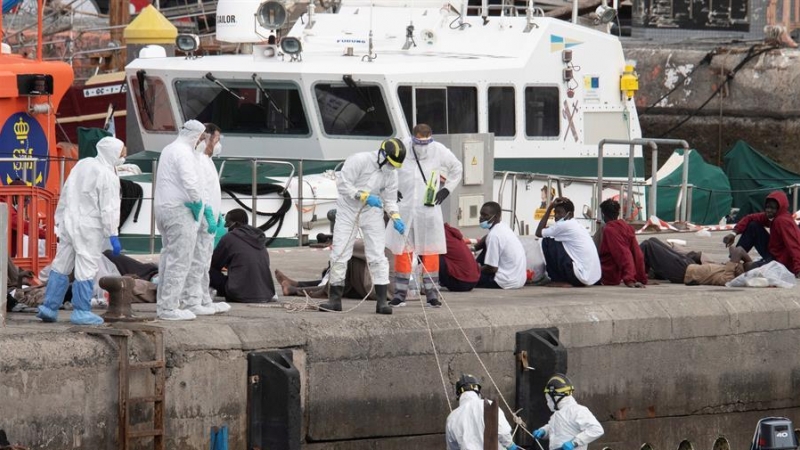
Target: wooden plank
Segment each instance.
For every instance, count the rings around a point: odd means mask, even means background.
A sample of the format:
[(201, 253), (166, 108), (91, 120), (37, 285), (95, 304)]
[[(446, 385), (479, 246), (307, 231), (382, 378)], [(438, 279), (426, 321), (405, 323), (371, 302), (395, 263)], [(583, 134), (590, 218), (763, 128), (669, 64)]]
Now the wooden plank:
[(129, 383), (128, 370), (129, 355), (128, 350), (128, 336), (121, 336), (116, 338), (118, 342), (119, 354), (119, 374), (118, 378), (119, 386), (118, 416), (119, 424), (119, 450), (128, 450), (129, 431), (128, 414)]
[(499, 408), (497, 402), (490, 402), (485, 398), (483, 402), (484, 408), (484, 436), (483, 440), (484, 444), (483, 446), (484, 450), (496, 450), (499, 444), (498, 419)]

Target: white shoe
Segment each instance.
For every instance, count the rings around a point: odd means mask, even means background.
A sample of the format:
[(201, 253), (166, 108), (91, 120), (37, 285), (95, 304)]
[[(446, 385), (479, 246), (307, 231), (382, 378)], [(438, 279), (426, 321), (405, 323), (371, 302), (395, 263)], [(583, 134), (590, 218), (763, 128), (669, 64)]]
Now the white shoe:
[(201, 305), (197, 305), (186, 308), (189, 311), (193, 313), (197, 316), (209, 315), (213, 315), (217, 312), (216, 308), (211, 306)]
[(220, 314), (225, 313), (231, 310), (231, 306), (228, 303), (224, 302), (217, 302), (206, 305), (215, 309), (217, 314)]
[(196, 318), (195, 314), (188, 310), (175, 309), (173, 310), (162, 310), (157, 313), (157, 317), (162, 320), (178, 321), (193, 320)]

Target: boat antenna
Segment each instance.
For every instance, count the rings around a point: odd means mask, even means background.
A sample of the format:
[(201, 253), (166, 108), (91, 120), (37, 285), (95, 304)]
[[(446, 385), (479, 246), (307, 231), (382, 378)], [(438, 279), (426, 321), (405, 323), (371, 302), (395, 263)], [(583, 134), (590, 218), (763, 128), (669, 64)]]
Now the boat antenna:
[(378, 57), (373, 51), (374, 48), (373, 43), (373, 25), (374, 5), (374, 1), (370, 1), (370, 20), (368, 42), (368, 54), (362, 57), (362, 61), (371, 62)]
[(413, 0), (411, 7), (409, 10), (409, 24), (406, 28), (406, 40), (402, 49), (407, 50), (412, 47), (416, 47), (416, 44), (414, 38), (413, 12), (414, 3)]

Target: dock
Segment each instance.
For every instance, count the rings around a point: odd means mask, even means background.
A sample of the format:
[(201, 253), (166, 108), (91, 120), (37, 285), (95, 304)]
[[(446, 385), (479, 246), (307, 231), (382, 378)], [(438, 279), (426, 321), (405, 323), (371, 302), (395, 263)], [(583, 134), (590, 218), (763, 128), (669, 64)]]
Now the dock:
[[(300, 375), (302, 418), (298, 436), (303, 449), (442, 449), (448, 406), (457, 407), (452, 388), (462, 371), (481, 378), (486, 396), (497, 400), (509, 417), (503, 398), (514, 408), (516, 371), (515, 334), (533, 328), (556, 327), (568, 355), (568, 374), (576, 385), (575, 398), (594, 412), (607, 433), (590, 448), (637, 449), (646, 441), (656, 449), (675, 449), (682, 440), (690, 440), (696, 450), (711, 450), (715, 438), (725, 435), (732, 448), (747, 448), (759, 417), (786, 416), (800, 423), (800, 361), (797, 357), (800, 327), (800, 289), (695, 287), (664, 283), (641, 289), (618, 287), (564, 288), (532, 287), (512, 291), (478, 290), (467, 293), (443, 292), (447, 307), (425, 310), (413, 300), (390, 316), (376, 315), (370, 300), (345, 314), (298, 311), (281, 304), (234, 304), (230, 313), (184, 322), (147, 322), (163, 329), (166, 353), (164, 442), (167, 449), (208, 449), (211, 427), (228, 426), (230, 449), (248, 449), (248, 353), (287, 349)], [(57, 324), (42, 324), (31, 314), (11, 314), (6, 327), (0, 329), (0, 422), (12, 441), (37, 449), (117, 449), (118, 357), (112, 338), (71, 331), (66, 310)], [(296, 279), (313, 279), (324, 269), (329, 253), (323, 249), (285, 248), (269, 250), (273, 267)], [(701, 250), (718, 262), (726, 255), (720, 231), (706, 238), (692, 233), (641, 236), (685, 239), (690, 249)], [(143, 427), (152, 422), (152, 412), (131, 407), (130, 421)], [(148, 342), (130, 338), (130, 353), (145, 357)], [(129, 379), (137, 393), (153, 384), (141, 376)], [(133, 305), (136, 313), (155, 318), (155, 305)], [(498, 388), (493, 385), (463, 336), (467, 335)], [(345, 299), (345, 311), (359, 302)], [(543, 424), (526, 424), (532, 430)]]

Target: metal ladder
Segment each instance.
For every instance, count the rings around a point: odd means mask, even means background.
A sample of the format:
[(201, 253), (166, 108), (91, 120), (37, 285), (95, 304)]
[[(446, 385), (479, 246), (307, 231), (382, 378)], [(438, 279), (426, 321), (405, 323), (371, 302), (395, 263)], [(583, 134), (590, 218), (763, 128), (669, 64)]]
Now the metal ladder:
[[(115, 341), (118, 351), (119, 358), (118, 421), (118, 432), (119, 450), (127, 450), (131, 448), (130, 443), (133, 439), (153, 438), (153, 449), (158, 450), (164, 450), (165, 369), (166, 369), (164, 340), (161, 328), (149, 325), (134, 323), (115, 323), (110, 327), (92, 327), (86, 326), (72, 327), (70, 331), (81, 332), (91, 335), (109, 336)], [(153, 403), (153, 425), (152, 429), (131, 430), (128, 411), (129, 404)], [(130, 397), (130, 375), (132, 371), (152, 369), (154, 378), (154, 390), (152, 395), (137, 397)], [(152, 340), (154, 359), (147, 361), (131, 361), (129, 351), (129, 339), (137, 333), (146, 335)]]

